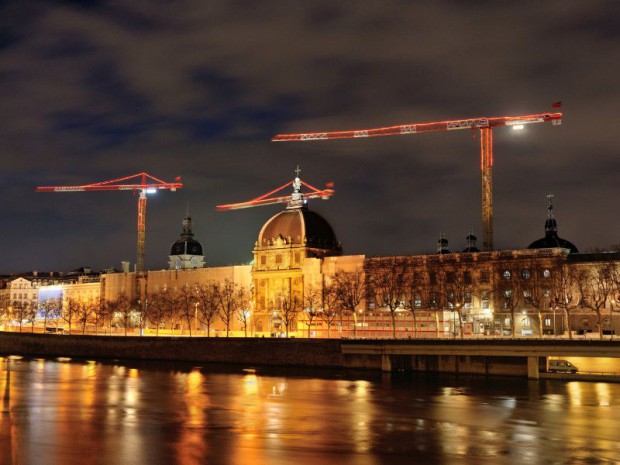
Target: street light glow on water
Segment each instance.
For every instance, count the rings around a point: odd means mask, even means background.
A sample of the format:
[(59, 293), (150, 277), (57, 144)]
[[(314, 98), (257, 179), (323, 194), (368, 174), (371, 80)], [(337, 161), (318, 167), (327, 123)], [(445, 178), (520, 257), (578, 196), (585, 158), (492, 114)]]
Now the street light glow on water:
[(251, 369), (173, 365), (51, 360), (0, 357), (0, 464), (121, 464), (125, 465), (190, 464), (357, 464), (461, 464), (508, 463), (531, 464), (564, 463), (612, 463), (620, 454), (616, 433), (620, 428), (620, 384), (553, 381), (529, 381), (516, 378), (500, 378), (354, 373)]

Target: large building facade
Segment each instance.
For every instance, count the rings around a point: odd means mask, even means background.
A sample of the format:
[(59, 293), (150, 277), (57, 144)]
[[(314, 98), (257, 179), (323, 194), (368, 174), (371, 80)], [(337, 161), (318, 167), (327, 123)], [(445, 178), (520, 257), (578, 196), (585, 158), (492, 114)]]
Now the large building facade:
[[(144, 305), (160, 291), (197, 289), (206, 284), (232, 283), (249, 297), (236, 311), (239, 315), (229, 319), (228, 334), (259, 336), (402, 338), (483, 336), (520, 337), (597, 333), (611, 336), (620, 330), (620, 319), (616, 314), (620, 293), (620, 253), (580, 254), (572, 243), (559, 237), (550, 197), (544, 237), (533, 242), (527, 249), (480, 252), (476, 247), (474, 234), (467, 236), (467, 247), (461, 252), (450, 252), (447, 239), (441, 237), (435, 254), (369, 258), (363, 255), (342, 255), (342, 248), (331, 225), (320, 215), (310, 209), (294, 183), (294, 193), (286, 208), (266, 221), (260, 230), (253, 250), (253, 261), (250, 265), (185, 269), (181, 267), (169, 270), (148, 272), (139, 294), (135, 295), (135, 274), (127, 272), (102, 275), (101, 294), (104, 300), (113, 300), (123, 293)], [(337, 297), (343, 278), (351, 280), (357, 275), (362, 277), (358, 290), (363, 294), (353, 309)], [(204, 327), (198, 316), (202, 303), (196, 303), (196, 318), (182, 323), (200, 332)], [(224, 334), (224, 321), (216, 316), (210, 331), (218, 336)]]
[(467, 247), (461, 252), (451, 252), (447, 239), (440, 236), (436, 253), (391, 257), (367, 257), (363, 255), (345, 255), (332, 227), (323, 217), (309, 208), (299, 189), (299, 181), (296, 177), (292, 198), (284, 210), (269, 218), (258, 232), (250, 265), (205, 267), (202, 246), (193, 236), (190, 217), (184, 219), (182, 236), (171, 246), (168, 270), (150, 271), (138, 276), (126, 266), (123, 271), (84, 276), (58, 283), (22, 277), (7, 281), (0, 293), (0, 308), (6, 322), (7, 309), (21, 304), (42, 307), (43, 296), (61, 289), (62, 312), (66, 313), (68, 303), (76, 300), (89, 301), (98, 300), (101, 309), (107, 309), (106, 318), (96, 319), (89, 326), (107, 325), (109, 331), (118, 326), (139, 328), (142, 333), (202, 334), (211, 336), (407, 338), (468, 337), (532, 337), (593, 334), (613, 337), (620, 329), (620, 252), (579, 253), (576, 245), (559, 237), (550, 197), (543, 238), (535, 241), (526, 249), (479, 252), (473, 233), (467, 236)]

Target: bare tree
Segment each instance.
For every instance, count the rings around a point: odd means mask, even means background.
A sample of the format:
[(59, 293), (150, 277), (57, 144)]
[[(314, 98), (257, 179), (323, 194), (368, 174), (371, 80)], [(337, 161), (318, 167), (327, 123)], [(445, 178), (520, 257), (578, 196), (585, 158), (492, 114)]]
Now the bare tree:
[(218, 304), (219, 314), (220, 317), (224, 323), (226, 328), (226, 337), (229, 337), (231, 322), (240, 305), (240, 289), (239, 285), (227, 279), (222, 283), (216, 284), (216, 300)]
[(612, 264), (608, 262), (599, 262), (589, 269), (588, 271), (584, 270), (579, 274), (578, 285), (583, 296), (582, 304), (596, 313), (597, 317), (597, 325), (600, 339), (603, 339), (603, 333), (602, 310), (609, 304), (613, 294), (613, 280), (612, 278), (614, 270)]
[(85, 335), (87, 325), (91, 319), (90, 313), (91, 309), (86, 301), (79, 301), (76, 310), (74, 317), (74, 321), (77, 323), (82, 335)]
[(60, 316), (61, 308), (61, 300), (57, 298), (48, 298), (40, 302), (39, 307), (40, 311), (43, 316), (44, 320), (44, 329), (47, 328), (47, 323), (50, 318), (56, 319)]
[(289, 332), (296, 321), (299, 313), (302, 308), (302, 299), (293, 291), (288, 290), (283, 292), (279, 292), (276, 296), (276, 304), (278, 308), (278, 312), (285, 327), (285, 331), (286, 337), (289, 337)]
[(458, 318), (459, 332), (460, 338), (464, 339), (463, 320), (463, 313), (466, 306), (471, 303), (472, 287), (471, 282), (467, 282), (461, 270), (456, 267), (449, 267), (445, 269), (444, 300), (448, 308), (457, 314)]
[(73, 321), (77, 316), (80, 311), (81, 303), (78, 299), (72, 297), (68, 297), (65, 301), (64, 308), (61, 317), (68, 325), (68, 331), (71, 335)]
[(406, 268), (404, 263), (397, 258), (390, 258), (386, 259), (375, 259), (367, 265), (366, 271), (368, 278), (369, 292), (373, 297), (377, 307), (382, 308), (386, 308), (389, 310), (392, 324), (392, 336), (396, 339), (396, 313), (398, 309), (403, 307), (405, 288), (405, 282)]
[(333, 281), (329, 280), (324, 283), (321, 296), (322, 304), (322, 308), (320, 314), (322, 320), (326, 323), (328, 331), (328, 338), (331, 338), (331, 328), (334, 322), (339, 316), (341, 314), (341, 310), (339, 303), (338, 295)]
[[(545, 278), (543, 267), (538, 264), (528, 262), (524, 264), (522, 272), (522, 281), (523, 299), (525, 306), (535, 309), (537, 316), (538, 334), (541, 339), (543, 336), (543, 311), (549, 308), (550, 296), (550, 282), (548, 278)], [(553, 330), (555, 334), (555, 326)]]
[(122, 292), (117, 299), (110, 303), (112, 307), (114, 313), (118, 319), (121, 323), (124, 329), (124, 335), (127, 336), (128, 329), (131, 327), (131, 322), (133, 307), (132, 303), (126, 293)]
[(516, 334), (516, 320), (515, 315), (518, 308), (524, 304), (524, 288), (522, 278), (522, 265), (518, 264), (512, 264), (508, 266), (501, 267), (500, 274), (495, 281), (494, 292), (494, 302), (500, 303), (503, 309), (509, 313), (510, 317), (510, 326), (512, 339)]
[(95, 318), (95, 323), (96, 329), (101, 323), (101, 327), (107, 325), (109, 335), (113, 334), (112, 333), (112, 322), (114, 317), (115, 309), (114, 302), (102, 299), (101, 298), (99, 305)]
[(187, 325), (190, 338), (192, 335), (192, 319), (197, 320), (197, 309), (198, 303), (196, 295), (195, 288), (193, 288), (186, 283), (182, 288), (178, 290), (178, 306), (181, 317)]
[(354, 325), (354, 337), (356, 337), (357, 319), (357, 309), (366, 293), (365, 280), (365, 275), (363, 269), (359, 268), (353, 271), (337, 271), (332, 279), (333, 284), (335, 287), (335, 292), (341, 309), (353, 317)]
[[(94, 326), (96, 335), (98, 329), (96, 325), (100, 323), (100, 316), (98, 315), (100, 304), (99, 299), (90, 297), (88, 300), (83, 301), (82, 304), (83, 309), (80, 311), (82, 312), (78, 317), (78, 321), (83, 325), (82, 329), (82, 333), (85, 334), (87, 326), (88, 325)], [(82, 318), (86, 317), (86, 322), (82, 324)]]
[(572, 339), (572, 335), (570, 319), (570, 315), (572, 311), (580, 307), (582, 299), (579, 286), (579, 278), (576, 273), (575, 269), (567, 264), (560, 264), (552, 269), (550, 278), (551, 290), (551, 304), (562, 310), (564, 318), (564, 324), (568, 331), (569, 339)]
[(25, 319), (28, 312), (28, 307), (26, 303), (21, 301), (13, 301), (12, 306), (13, 312), (13, 316), (18, 319), (19, 325), (19, 331), (21, 334), (22, 330), (23, 320)]
[(165, 290), (161, 291), (158, 290), (148, 295), (147, 304), (147, 317), (150, 322), (156, 326), (156, 336), (159, 336), (159, 331), (162, 324), (166, 319), (168, 315), (169, 304), (166, 302), (169, 298), (169, 291)]
[(250, 306), (251, 308), (251, 293), (247, 291), (243, 286), (240, 286), (237, 292), (238, 301), (237, 304), (237, 317), (239, 321), (243, 326), (244, 332), (245, 337), (247, 337), (247, 331), (248, 325), (250, 321), (251, 315)]
[(210, 336), (210, 328), (218, 316), (219, 312), (218, 311), (219, 307), (217, 298), (218, 286), (213, 283), (209, 283), (205, 284), (198, 284), (196, 287), (196, 297), (199, 304), (198, 308), (199, 312), (199, 318), (202, 324), (206, 325), (207, 336)]
[(307, 285), (305, 289), (303, 301), (303, 310), (305, 317), (305, 323), (308, 329), (308, 338), (312, 337), (311, 336), (311, 330), (313, 322), (320, 313), (320, 309), (321, 293), (319, 289), (311, 285)]
[(417, 309), (423, 305), (423, 301), (422, 297), (425, 289), (425, 282), (422, 273), (417, 271), (412, 266), (410, 270), (405, 276), (404, 287), (405, 303), (405, 307), (410, 310), (413, 320), (413, 337), (417, 339)]
[(426, 303), (425, 307), (433, 313), (435, 318), (436, 336), (438, 339), (440, 336), (440, 332), (444, 332), (440, 324), (440, 319), (439, 317), (446, 305), (445, 298), (445, 287), (444, 280), (440, 278), (439, 268), (436, 266), (431, 266), (428, 272), (428, 278), (425, 293), (425, 298), (423, 299)]

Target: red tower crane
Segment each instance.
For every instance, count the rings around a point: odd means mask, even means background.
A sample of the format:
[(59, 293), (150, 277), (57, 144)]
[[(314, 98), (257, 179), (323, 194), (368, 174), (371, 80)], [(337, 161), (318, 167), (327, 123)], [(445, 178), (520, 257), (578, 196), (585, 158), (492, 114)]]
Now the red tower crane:
[[(248, 208), (279, 203), (289, 203), (289, 206), (300, 206), (304, 204), (307, 199), (318, 198), (325, 200), (329, 199), (335, 192), (333, 188), (333, 183), (327, 183), (325, 189), (319, 189), (301, 180), (299, 177), (301, 171), (298, 166), (295, 172), (296, 176), (292, 183), (287, 183), (254, 199), (248, 201), (230, 204), (218, 205), (216, 208), (221, 211)], [(275, 195), (290, 185), (293, 187), (293, 193), (289, 195)], [(306, 192), (300, 192), (302, 185), (310, 190)]]
[[(137, 245), (137, 259), (136, 270), (138, 274), (142, 274), (144, 270), (144, 257), (146, 222), (146, 214), (147, 194), (155, 193), (158, 190), (167, 190), (174, 191), (183, 187), (182, 183), (178, 182), (169, 183), (143, 172), (137, 174), (121, 178), (86, 185), (74, 186), (44, 186), (35, 188), (37, 192), (71, 192), (94, 191), (112, 191), (127, 190), (139, 192), (137, 228), (138, 232)], [(180, 181), (179, 177), (174, 181)]]
[(488, 251), (493, 249), (493, 219), (492, 196), (492, 178), (493, 152), (492, 131), (494, 127), (505, 126), (511, 126), (515, 129), (522, 129), (525, 124), (552, 122), (553, 126), (561, 124), (563, 113), (542, 113), (536, 114), (515, 116), (481, 117), (469, 119), (422, 123), (414, 123), (370, 129), (324, 132), (285, 134), (276, 135), (271, 140), (275, 142), (326, 140), (414, 134), (442, 131), (460, 130), (465, 129), (480, 130), (481, 150), (482, 196), (483, 249)]

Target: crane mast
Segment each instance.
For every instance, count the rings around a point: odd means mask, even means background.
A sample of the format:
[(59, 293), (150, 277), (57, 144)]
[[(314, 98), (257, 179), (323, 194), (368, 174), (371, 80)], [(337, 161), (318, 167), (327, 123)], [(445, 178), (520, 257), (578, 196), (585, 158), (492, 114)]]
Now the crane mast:
[(561, 124), (563, 114), (556, 112), (514, 116), (482, 117), (477, 118), (421, 123), (413, 123), (369, 129), (321, 132), (281, 134), (272, 137), (272, 142), (303, 141), (317, 141), (402, 135), (418, 134), (432, 132), (470, 129), (480, 131), (480, 139), (481, 145), (480, 154), (481, 158), (482, 196), (483, 250), (488, 251), (493, 250), (493, 214), (492, 191), (493, 143), (493, 128), (503, 126), (511, 126), (515, 129), (521, 129), (525, 125), (529, 124), (550, 122), (554, 125)]

